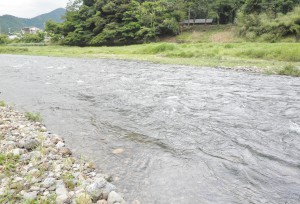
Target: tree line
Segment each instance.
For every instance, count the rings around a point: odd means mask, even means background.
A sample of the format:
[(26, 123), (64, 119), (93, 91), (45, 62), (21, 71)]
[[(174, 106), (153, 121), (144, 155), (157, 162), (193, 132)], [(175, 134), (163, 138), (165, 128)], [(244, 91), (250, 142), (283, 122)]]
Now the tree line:
[(300, 0), (147, 0), (70, 0), (67, 6), (67, 10), (63, 23), (56, 23), (50, 21), (46, 23), (46, 30), (52, 38), (52, 41), (67, 45), (88, 46), (111, 45), (119, 45), (130, 44), (154, 41), (162, 36), (179, 34), (181, 23), (184, 19), (213, 18), (215, 23), (220, 24), (227, 24), (229, 23), (238, 24), (240, 29), (239, 34), (248, 38), (260, 35), (270, 35), (265, 38), (272, 38), (290, 34), (294, 34), (299, 37), (300, 29), (300, 9), (296, 8), (300, 5)]

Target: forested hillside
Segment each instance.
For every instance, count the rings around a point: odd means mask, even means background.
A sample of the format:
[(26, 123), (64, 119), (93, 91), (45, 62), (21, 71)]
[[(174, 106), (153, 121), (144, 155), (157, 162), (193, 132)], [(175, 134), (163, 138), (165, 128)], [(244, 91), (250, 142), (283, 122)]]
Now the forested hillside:
[(289, 35), (294, 35), (298, 38), (300, 31), (300, 9), (296, 8), (299, 6), (300, 0), (155, 0), (151, 1), (137, 0), (75, 0), (69, 2), (64, 22), (60, 24), (52, 22), (47, 22), (47, 30), (52, 36), (54, 41), (60, 42), (61, 44), (87, 46), (88, 45), (117, 45), (139, 43), (153, 41), (160, 37), (168, 35), (175, 35), (181, 32), (181, 21), (188, 18), (213, 18), (216, 24), (224, 24), (233, 23), (239, 25), (239, 34), (247, 38), (252, 39), (262, 35), (267, 39), (274, 39)]
[(4, 33), (8, 33), (10, 28), (11, 32), (20, 32), (20, 30), (24, 27), (34, 26), (39, 28), (44, 29), (44, 25), (47, 21), (51, 20), (55, 22), (61, 22), (63, 21), (62, 16), (64, 16), (66, 11), (65, 9), (61, 8), (59, 8), (49, 13), (40, 15), (36, 17), (29, 19), (25, 18), (21, 18), (10, 15), (6, 15), (0, 16), (0, 20), (1, 32)]

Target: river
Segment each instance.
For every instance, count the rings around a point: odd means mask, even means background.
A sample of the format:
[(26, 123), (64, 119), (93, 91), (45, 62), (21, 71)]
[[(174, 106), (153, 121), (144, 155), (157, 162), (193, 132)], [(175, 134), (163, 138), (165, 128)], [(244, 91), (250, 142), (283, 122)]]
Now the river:
[(268, 203), (285, 204), (300, 203), (300, 78), (281, 76), (275, 76), (206, 68), (156, 64), (145, 62), (105, 59), (84, 59), (26, 56), (0, 55), (0, 99), (10, 103), (15, 103), (18, 110), (40, 112), (48, 129), (63, 136), (68, 147), (72, 149), (76, 156), (93, 160), (105, 172), (111, 173), (114, 178), (114, 183), (130, 203), (135, 200), (148, 204), (183, 204)]

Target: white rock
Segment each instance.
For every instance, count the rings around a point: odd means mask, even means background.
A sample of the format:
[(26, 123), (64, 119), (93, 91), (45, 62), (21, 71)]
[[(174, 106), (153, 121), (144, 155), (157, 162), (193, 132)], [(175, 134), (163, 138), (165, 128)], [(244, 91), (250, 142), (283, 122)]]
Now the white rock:
[(67, 189), (62, 181), (58, 181), (56, 187), (56, 191), (55, 191), (58, 196), (62, 196), (67, 195), (68, 198), (69, 194), (68, 196), (68, 191)]
[(45, 196), (49, 195), (50, 194), (49, 191), (46, 191), (42, 194)]
[(14, 182), (18, 182), (23, 180), (23, 178), (21, 177), (16, 177), (14, 180)]
[(126, 203), (124, 199), (117, 193), (114, 191), (113, 191), (109, 193), (107, 201), (108, 201), (108, 204), (113, 204), (117, 203), (124, 204)]
[(11, 151), (13, 155), (18, 156), (22, 154), (23, 153), (25, 152), (18, 148), (16, 149), (14, 149)]
[(60, 141), (56, 144), (57, 149), (58, 148), (61, 148), (65, 146), (65, 143), (64, 143)]
[(30, 189), (30, 191), (39, 191), (40, 189), (40, 187), (36, 186), (31, 186)]
[(47, 178), (43, 181), (41, 185), (45, 188), (48, 188), (55, 184), (56, 179), (51, 177), (50, 177), (48, 178)]
[(67, 202), (69, 199), (70, 198), (66, 195), (59, 195), (61, 196), (57, 196), (56, 200), (56, 204), (63, 204), (67, 203)]
[(36, 199), (37, 195), (37, 192), (36, 191), (32, 191), (34, 192), (24, 193), (24, 196), (23, 196), (25, 200), (32, 200)]

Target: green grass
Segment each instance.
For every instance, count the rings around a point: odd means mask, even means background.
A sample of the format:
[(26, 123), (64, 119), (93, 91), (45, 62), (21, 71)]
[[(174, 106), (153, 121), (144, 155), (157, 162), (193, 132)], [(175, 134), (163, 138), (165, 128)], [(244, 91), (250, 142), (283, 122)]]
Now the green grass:
[(75, 177), (70, 173), (64, 173), (66, 174), (62, 175), (62, 179), (64, 183), (69, 190), (73, 190), (76, 186), (76, 183), (74, 183), (75, 179)]
[(5, 175), (10, 175), (14, 173), (19, 160), (19, 156), (16, 156), (12, 154), (2, 154), (1, 152), (0, 157), (0, 164), (1, 168), (3, 171)]
[(6, 105), (5, 101), (0, 101), (0, 107), (5, 107)]
[(41, 122), (42, 120), (41, 115), (39, 113), (35, 113), (27, 112), (25, 114), (26, 119), (27, 119), (34, 122)]
[(294, 67), (300, 67), (300, 43), (255, 43), (251, 42), (235, 43), (181, 43), (183, 44), (160, 42), (162, 43), (154, 43), (139, 45), (112, 47), (84, 47), (52, 46), (22, 47), (13, 47), (17, 50), (7, 49), (12, 47), (0, 46), (0, 53), (14, 54), (39, 55), (47, 56), (70, 57), (95, 58), (103, 58), (126, 59), (149, 61), (160, 63), (199, 66), (215, 67), (238, 68), (251, 68), (263, 73), (276, 73), (288, 64)]

